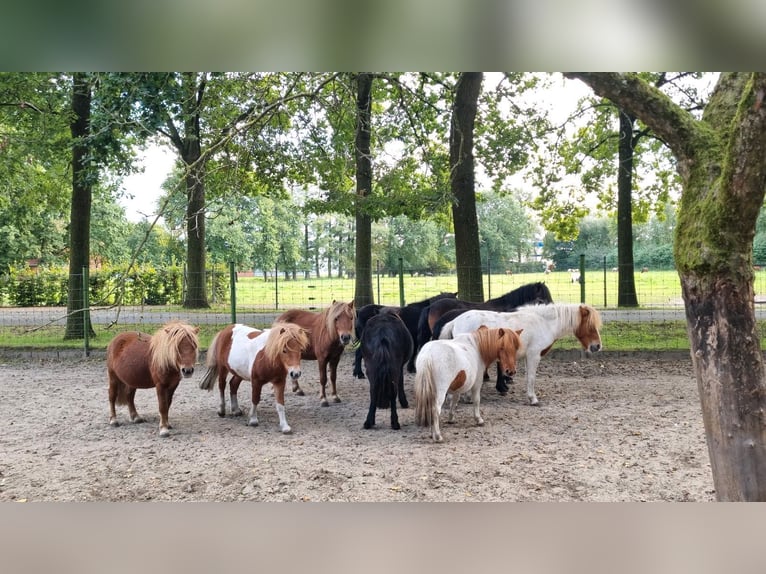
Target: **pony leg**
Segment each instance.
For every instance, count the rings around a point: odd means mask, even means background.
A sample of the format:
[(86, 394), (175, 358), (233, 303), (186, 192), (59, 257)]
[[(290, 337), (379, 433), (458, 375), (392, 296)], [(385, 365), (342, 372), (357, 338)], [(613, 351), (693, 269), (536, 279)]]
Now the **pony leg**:
[(355, 350), (355, 355), (353, 373), (352, 373), (356, 378), (363, 379), (366, 377), (362, 368), (362, 352), (361, 345)]
[(134, 423), (142, 423), (146, 420), (138, 414), (136, 409), (134, 400), (137, 388), (129, 388), (126, 394), (126, 400), (129, 411), (130, 420)]
[(257, 405), (259, 404), (261, 396), (261, 391), (263, 383), (259, 381), (252, 380), (252, 402), (251, 406), (249, 419), (248, 424), (250, 426), (258, 426), (259, 423), (257, 415)]
[(118, 388), (121, 383), (112, 372), (108, 373), (109, 388), (108, 392), (110, 411), (110, 417), (109, 422), (110, 426), (116, 427), (120, 424), (117, 419), (115, 406), (118, 398)]
[(330, 382), (332, 387), (332, 391), (331, 395), (334, 403), (338, 403), (342, 402), (339, 396), (338, 396), (336, 387), (337, 371), (338, 364), (340, 360), (340, 354), (334, 358), (329, 360), (330, 374)]
[(299, 396), (304, 396), (305, 394), (303, 390), (301, 388), (298, 382), (298, 378), (296, 378), (292, 380), (292, 392)]
[(225, 417), (225, 397), (226, 377), (227, 373), (225, 369), (221, 368), (218, 375), (219, 399), (219, 405), (217, 411), (218, 417)]
[(455, 420), (454, 421), (456, 409), (459, 402), (461, 393), (457, 392), (450, 393), (450, 402), (448, 414), (448, 418), (447, 423), (454, 424)]
[(496, 390), (502, 395), (506, 395), (509, 389), (508, 384), (510, 378), (505, 376), (502, 371), (499, 361), (497, 363), (497, 369)]
[(289, 434), (293, 431), (287, 422), (284, 403), (284, 393), (286, 384), (284, 380), (277, 383), (272, 382), (275, 397), (276, 409), (279, 419), (280, 431), (285, 434)]
[(403, 369), (400, 369), (397, 384), (397, 392), (400, 404), (402, 408), (408, 408), (409, 406), (404, 387), (404, 378)]
[(540, 356), (528, 356), (526, 358), (526, 366), (527, 395), (530, 405), (535, 406), (539, 406), (539, 402), (534, 390), (536, 377), (536, 370), (540, 360)]
[(327, 358), (322, 358), (318, 359), (318, 363), (320, 380), (320, 393), (319, 397), (321, 406), (325, 407), (330, 406), (326, 396), (327, 374)]
[(168, 413), (172, 395), (166, 388), (158, 384), (156, 388), (160, 418), (159, 427), (159, 436), (164, 438), (169, 436)]
[(375, 426), (375, 422), (377, 403), (375, 393), (375, 389), (371, 381), (370, 385), (370, 403), (367, 416), (363, 426), (364, 429), (369, 429)]
[(480, 397), (481, 385), (475, 385), (471, 390), (471, 394), (472, 398), (474, 418), (477, 425), (482, 426), (484, 425), (484, 421), (480, 413)]
[(438, 401), (434, 407), (432, 418), (431, 432), (434, 442), (442, 442), (443, 438), (440, 429), (440, 416), (443, 402), (444, 398), (441, 399), (436, 401)]
[(390, 402), (391, 418), (391, 428), (394, 430), (400, 430), (400, 425), (398, 419), (398, 415), (396, 409), (396, 397), (392, 397)]
[(238, 376), (234, 375), (229, 383), (230, 391), (230, 402), (231, 412), (232, 416), (242, 416), (242, 412), (240, 407), (238, 403), (238, 389), (242, 380), (242, 378)]

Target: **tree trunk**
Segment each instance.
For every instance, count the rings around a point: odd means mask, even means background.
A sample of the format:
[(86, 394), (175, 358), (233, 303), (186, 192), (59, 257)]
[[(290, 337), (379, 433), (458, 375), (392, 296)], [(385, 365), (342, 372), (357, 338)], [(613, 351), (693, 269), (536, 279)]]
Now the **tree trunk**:
[(187, 198), (186, 222), (187, 230), (187, 289), (183, 306), (187, 308), (209, 308), (206, 290), (205, 210), (204, 165), (200, 160), (199, 146), (197, 143), (196, 149), (184, 157), (184, 161), (187, 167), (187, 173), (185, 178)]
[(356, 199), (355, 210), (356, 232), (355, 259), (355, 293), (354, 300), (357, 309), (374, 302), (372, 282), (372, 270), (371, 219), (364, 208), (365, 199), (370, 193), (372, 185), (371, 144), (371, 117), (373, 76), (368, 73), (359, 73), (356, 78), (357, 90), (357, 122), (355, 142), (356, 182)]
[(639, 118), (665, 141), (676, 157), (683, 187), (673, 252), (681, 281), (694, 372), (697, 380), (717, 500), (726, 501), (766, 501), (766, 374), (754, 309), (752, 251), (756, 220), (766, 192), (766, 108), (761, 104), (766, 94), (766, 73), (722, 73), (700, 121), (694, 118), (657, 90), (631, 74), (574, 73), (565, 75), (582, 79), (598, 93)]
[[(74, 73), (73, 78), (72, 107), (73, 117), (70, 127), (72, 138), (72, 197), (69, 228), (70, 238), (68, 297), (67, 306), (68, 312), (64, 339), (82, 339), (85, 335), (85, 330), (83, 317), (85, 302), (85, 293), (83, 287), (83, 269), (89, 266), (90, 219), (93, 181), (97, 172), (88, 164), (89, 146), (87, 139), (90, 134), (91, 86), (85, 73)], [(88, 317), (87, 327), (90, 336), (95, 335)]]
[(633, 130), (635, 117), (619, 109), (618, 182), (617, 238), (618, 256), (618, 307), (638, 307), (638, 302), (634, 274), (633, 244), (632, 207), (632, 179), (634, 163), (634, 149)]
[(456, 87), (450, 129), (450, 181), (452, 197), (452, 210), (454, 226), (458, 292), (461, 299), (480, 302), (484, 300), (483, 284), (478, 225), (476, 209), (473, 148), (474, 126), (483, 73), (471, 73), (465, 72), (460, 75)]

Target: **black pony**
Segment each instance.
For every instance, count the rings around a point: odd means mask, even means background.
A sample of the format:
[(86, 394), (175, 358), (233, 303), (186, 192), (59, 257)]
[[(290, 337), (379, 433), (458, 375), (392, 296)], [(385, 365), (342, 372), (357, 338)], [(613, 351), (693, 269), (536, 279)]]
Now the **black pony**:
[(402, 408), (408, 407), (404, 389), (404, 364), (411, 355), (414, 345), (410, 334), (404, 323), (394, 311), (382, 311), (369, 319), (362, 334), (360, 347), (368, 380), (370, 384), (370, 404), (368, 414), (363, 426), (368, 430), (375, 425), (376, 408), (391, 408), (391, 429), (400, 430), (396, 408), (397, 395)]
[[(438, 339), (438, 335), (445, 324), (467, 310), (472, 309), (481, 309), (502, 312), (510, 312), (522, 305), (534, 303), (540, 303), (545, 304), (553, 302), (550, 291), (543, 281), (523, 285), (497, 298), (490, 299), (483, 303), (471, 302), (458, 299), (447, 299), (440, 301), (436, 301), (422, 310), (418, 322), (418, 328), (416, 338), (416, 352), (429, 340)], [(496, 387), (501, 394), (505, 394), (508, 390), (506, 377), (499, 376)]]
[[(417, 339), (418, 322), (422, 310), (438, 300), (448, 298), (455, 299), (456, 293), (443, 292), (436, 295), (420, 301), (406, 305), (403, 307), (385, 306), (374, 304), (365, 305), (358, 309), (355, 324), (356, 338), (361, 339), (366, 324), (370, 318), (378, 314), (383, 310), (391, 310), (396, 312), (404, 323), (408, 330), (414, 343)], [(362, 358), (361, 347), (359, 347), (355, 354), (353, 374), (356, 378), (365, 378), (362, 368)], [(414, 364), (415, 356), (414, 352), (409, 358), (407, 366), (408, 372), (415, 372)]]

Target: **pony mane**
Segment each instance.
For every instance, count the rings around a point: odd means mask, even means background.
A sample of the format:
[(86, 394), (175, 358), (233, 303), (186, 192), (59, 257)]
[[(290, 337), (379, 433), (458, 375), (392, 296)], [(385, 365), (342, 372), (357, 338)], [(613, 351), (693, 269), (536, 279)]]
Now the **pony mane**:
[(276, 363), (280, 354), (285, 347), (292, 351), (302, 352), (309, 344), (309, 339), (306, 330), (294, 323), (276, 322), (271, 326), (269, 337), (263, 350), (267, 359), (271, 363)]
[(159, 328), (153, 335), (150, 342), (151, 368), (158, 371), (173, 370), (177, 368), (178, 352), (178, 347), (185, 338), (188, 338), (194, 347), (196, 353), (198, 353), (199, 345), (198, 334), (199, 328), (180, 321), (174, 321), (166, 324)]
[(490, 300), (493, 302), (514, 305), (518, 305), (529, 302), (536, 299), (546, 303), (553, 303), (550, 291), (544, 282), (535, 282), (523, 285), (505, 294)]
[(356, 310), (347, 303), (334, 301), (323, 313), (325, 320), (323, 321), (324, 327), (319, 334), (320, 338), (325, 337), (333, 341), (337, 337), (337, 333), (335, 327), (335, 322), (338, 317), (344, 314), (350, 315), (351, 319), (351, 324), (354, 325), (356, 320)]
[(561, 324), (575, 326), (580, 325), (581, 319), (581, 308), (587, 309), (588, 313), (583, 326), (597, 330), (601, 328), (602, 324), (602, 320), (599, 311), (592, 306), (582, 303), (568, 304), (570, 303), (552, 303), (548, 304), (532, 304), (519, 307), (517, 311), (523, 311), (527, 310), (535, 313), (547, 318), (556, 318)]

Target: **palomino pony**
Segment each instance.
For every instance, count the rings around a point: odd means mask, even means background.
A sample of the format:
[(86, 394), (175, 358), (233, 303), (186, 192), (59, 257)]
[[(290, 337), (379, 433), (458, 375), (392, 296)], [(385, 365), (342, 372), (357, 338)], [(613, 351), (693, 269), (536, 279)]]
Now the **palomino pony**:
[[(410, 333), (413, 343), (417, 340), (418, 323), (421, 311), (437, 300), (445, 298), (456, 298), (457, 293), (443, 292), (436, 295), (420, 301), (408, 304), (402, 307), (386, 306), (374, 304), (363, 305), (357, 312), (355, 327), (357, 339), (361, 339), (367, 321), (372, 317), (385, 310), (395, 310)], [(361, 346), (356, 350), (353, 375), (358, 378), (364, 378), (364, 373), (362, 369), (362, 359)], [(407, 370), (411, 373), (415, 373), (415, 349), (413, 344), (413, 351), (407, 363)]]
[(415, 340), (419, 350), (428, 341), (435, 338), (433, 334), (436, 323), (445, 313), (454, 310), (453, 319), (463, 311), (471, 309), (484, 309), (501, 312), (507, 312), (515, 310), (519, 306), (531, 303), (552, 303), (552, 297), (549, 289), (542, 281), (523, 285), (501, 296), (486, 301), (482, 303), (455, 299), (442, 299), (434, 302), (422, 311), (418, 322), (418, 334)]
[(252, 426), (258, 426), (257, 407), (260, 401), (262, 387), (269, 382), (273, 385), (280, 430), (284, 433), (290, 433), (291, 429), (286, 420), (284, 404), (284, 392), (287, 374), (294, 381), (301, 376), (300, 354), (308, 345), (308, 337), (305, 331), (296, 325), (287, 323), (274, 323), (270, 329), (260, 330), (241, 324), (228, 325), (216, 335), (208, 348), (206, 364), (208, 370), (199, 387), (210, 391), (217, 378), (220, 394), (218, 416), (225, 417), (225, 395), (226, 377), (231, 372), (230, 390), (231, 415), (238, 416), (242, 414), (238, 404), (237, 393), (241, 380), (250, 380), (252, 387), (252, 402), (248, 424)]
[(375, 424), (376, 408), (391, 408), (391, 429), (400, 430), (396, 408), (397, 395), (403, 409), (408, 406), (404, 390), (404, 365), (412, 353), (413, 344), (411, 336), (406, 326), (397, 313), (390, 311), (375, 315), (367, 323), (361, 337), (360, 346), (370, 387), (370, 403), (367, 417), (364, 423), (364, 429), (371, 429)]
[(601, 350), (601, 340), (599, 330), (602, 324), (599, 312), (594, 308), (585, 304), (560, 304), (529, 305), (518, 308), (515, 312), (500, 313), (483, 310), (469, 310), (445, 325), (441, 332), (441, 338), (445, 339), (475, 330), (482, 325), (489, 327), (504, 327), (523, 330), (521, 337), (522, 346), (517, 355), (526, 358), (526, 371), (527, 395), (531, 406), (540, 404), (534, 390), (537, 368), (541, 359), (550, 349), (556, 340), (566, 335), (574, 335), (588, 354)]
[[(342, 402), (337, 394), (336, 382), (337, 374), (337, 366), (346, 345), (351, 342), (354, 331), (355, 313), (354, 302), (346, 303), (333, 301), (332, 305), (323, 311), (315, 312), (296, 309), (289, 310), (278, 317), (277, 321), (295, 323), (308, 331), (309, 337), (309, 344), (302, 354), (302, 358), (308, 360), (317, 360), (318, 364), (320, 380), (320, 405), (325, 406), (330, 406), (326, 397), (327, 369), (329, 365), (333, 402)], [(293, 391), (300, 395), (304, 394), (297, 381), (293, 379)]]
[(485, 369), (490, 362), (499, 361), (503, 372), (510, 377), (516, 372), (516, 355), (520, 345), (520, 335), (524, 332), (505, 328), (491, 329), (480, 327), (474, 332), (458, 336), (454, 339), (430, 341), (424, 345), (416, 361), (417, 372), (415, 382), (416, 407), (415, 412), (416, 425), (430, 427), (432, 437), (435, 442), (442, 442), (439, 420), (442, 406), (447, 394), (451, 392), (451, 400), (448, 422), (452, 422), (460, 394), (471, 392), (476, 424), (482, 426), (484, 422), (479, 410), (481, 386)]
[(199, 343), (197, 335), (200, 329), (182, 322), (169, 322), (151, 335), (135, 331), (118, 334), (107, 346), (107, 369), (109, 388), (110, 426), (119, 426), (116, 415), (115, 404), (128, 405), (130, 420), (135, 423), (145, 422), (136, 411), (134, 400), (137, 388), (156, 388), (160, 416), (159, 435), (163, 437), (169, 436), (168, 412), (174, 393), (182, 378), (190, 378), (194, 372), (194, 366), (197, 361)]

